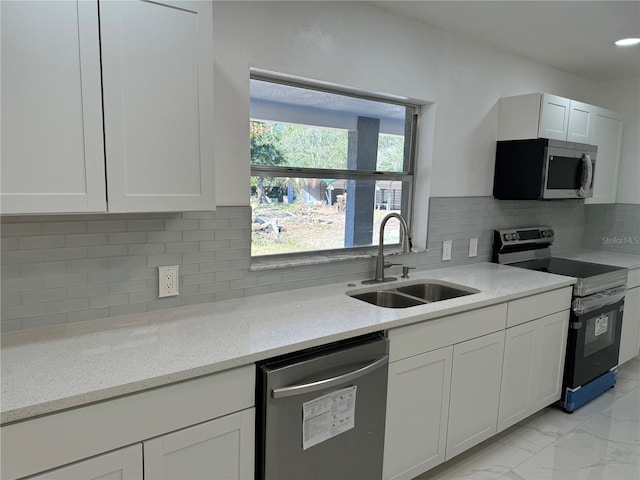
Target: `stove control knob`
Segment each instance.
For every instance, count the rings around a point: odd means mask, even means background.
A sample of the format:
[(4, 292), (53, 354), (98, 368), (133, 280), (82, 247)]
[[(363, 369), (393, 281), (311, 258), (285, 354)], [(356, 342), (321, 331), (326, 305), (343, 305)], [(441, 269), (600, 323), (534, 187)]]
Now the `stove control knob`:
[(504, 241), (509, 241), (510, 239), (510, 234), (503, 234), (503, 237)]
[(548, 231), (546, 230), (542, 230), (541, 233), (542, 237), (547, 237), (548, 235)]
[(552, 237), (554, 234), (553, 230), (549, 229), (548, 231), (547, 229), (547, 235), (548, 237)]

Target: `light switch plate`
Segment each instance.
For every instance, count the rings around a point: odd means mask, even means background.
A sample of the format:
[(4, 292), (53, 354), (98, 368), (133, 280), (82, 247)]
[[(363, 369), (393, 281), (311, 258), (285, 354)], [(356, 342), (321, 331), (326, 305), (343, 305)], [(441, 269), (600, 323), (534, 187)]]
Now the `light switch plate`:
[(178, 284), (179, 278), (178, 273), (179, 266), (158, 266), (159, 276), (159, 298), (179, 295)]
[(442, 260), (444, 261), (448, 260), (451, 260), (452, 250), (452, 240), (447, 240), (443, 242)]
[(475, 257), (477, 256), (478, 246), (478, 238), (470, 238), (469, 247), (469, 257)]

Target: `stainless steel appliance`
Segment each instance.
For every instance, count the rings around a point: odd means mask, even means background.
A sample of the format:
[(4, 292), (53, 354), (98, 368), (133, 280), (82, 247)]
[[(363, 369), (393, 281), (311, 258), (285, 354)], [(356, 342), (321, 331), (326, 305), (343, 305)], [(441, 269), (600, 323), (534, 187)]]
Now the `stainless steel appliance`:
[(382, 479), (382, 473), (388, 368), (388, 341), (381, 332), (273, 359), (257, 365), (257, 421), (256, 478), (272, 480), (325, 480)]
[(556, 199), (587, 198), (593, 196), (593, 175), (596, 165), (597, 147), (585, 144), (539, 138), (540, 139), (501, 141), (497, 141), (493, 196), (498, 199)]
[(627, 269), (611, 266), (550, 257), (550, 247), (554, 239), (554, 231), (548, 227), (495, 230), (493, 250), (495, 262), (517, 267), (574, 277), (578, 280), (574, 286), (564, 372), (562, 405), (565, 411), (572, 412), (613, 386), (616, 380), (627, 275)]

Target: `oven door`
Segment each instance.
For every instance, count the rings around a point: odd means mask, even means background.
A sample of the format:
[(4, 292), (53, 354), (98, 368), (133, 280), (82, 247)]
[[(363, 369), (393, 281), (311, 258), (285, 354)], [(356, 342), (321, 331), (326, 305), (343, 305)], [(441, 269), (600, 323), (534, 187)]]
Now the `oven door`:
[(570, 322), (565, 365), (564, 386), (573, 389), (584, 385), (609, 371), (618, 365), (618, 359), (620, 344), (625, 288), (621, 287), (616, 289), (575, 300)]
[(592, 196), (593, 172), (595, 168), (595, 160), (589, 152), (560, 148), (548, 147), (546, 155), (546, 175), (543, 195), (543, 199), (574, 198), (587, 198)]

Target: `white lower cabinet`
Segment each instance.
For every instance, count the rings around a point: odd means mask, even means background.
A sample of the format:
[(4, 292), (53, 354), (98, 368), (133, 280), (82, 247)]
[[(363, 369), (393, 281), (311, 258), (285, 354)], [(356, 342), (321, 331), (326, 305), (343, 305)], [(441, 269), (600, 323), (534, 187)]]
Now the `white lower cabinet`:
[(501, 304), (430, 320), (390, 330), (390, 354), (383, 479), (411, 479), (454, 457), (559, 399), (561, 394), (571, 295), (571, 286), (502, 303)]
[(49, 471), (49, 472), (30, 477), (29, 480), (97, 480), (101, 479), (118, 480), (142, 480), (143, 474), (142, 445), (139, 443), (134, 445), (72, 464), (68, 466)]
[(389, 369), (383, 476), (384, 479), (411, 479), (445, 461), (445, 452), (453, 346), (450, 346), (390, 363)]
[(117, 450), (30, 477), (29, 480), (155, 480), (194, 479), (227, 480), (252, 480), (254, 476), (254, 453), (255, 409), (251, 408), (193, 426)]
[(562, 383), (569, 316), (569, 310), (560, 312), (506, 329), (505, 345), (498, 417), (498, 432), (511, 426), (561, 398)]
[(490, 437), (497, 433), (497, 419), (505, 335), (504, 330), (495, 333), (454, 345), (453, 354), (450, 401), (446, 453), (447, 460)]
[(536, 348), (537, 355), (533, 389), (533, 413), (543, 409), (561, 398), (562, 392), (562, 384), (570, 313), (569, 309), (536, 320), (537, 343)]
[(630, 360), (639, 354), (640, 346), (640, 285), (639, 287), (631, 288), (627, 291), (625, 296), (624, 311), (622, 319), (622, 328), (619, 361), (620, 365)]
[(193, 479), (197, 478), (219, 480), (227, 480), (254, 479), (254, 409), (249, 409), (143, 442), (145, 479)]
[(78, 479), (124, 479), (131, 480), (192, 479), (227, 480), (254, 479), (255, 365), (241, 367), (115, 398), (2, 426), (0, 432), (2, 443), (0, 463), (0, 479), (7, 480), (26, 478), (71, 480)]
[(506, 330), (505, 347), (498, 419), (498, 432), (527, 417), (531, 411), (533, 402), (532, 395), (536, 353), (535, 349), (536, 339), (536, 330), (534, 322), (529, 322)]

